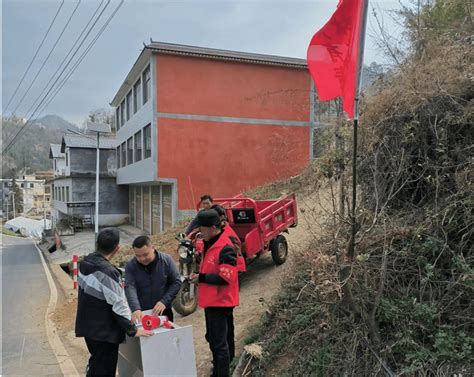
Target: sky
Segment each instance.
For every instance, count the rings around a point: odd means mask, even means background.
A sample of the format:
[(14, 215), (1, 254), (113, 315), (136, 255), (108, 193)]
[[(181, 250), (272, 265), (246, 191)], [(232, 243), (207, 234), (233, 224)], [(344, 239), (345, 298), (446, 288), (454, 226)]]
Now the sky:
[[(81, 124), (90, 110), (107, 107), (139, 55), (144, 43), (151, 40), (256, 53), (295, 57), (305, 59), (307, 47), (314, 33), (326, 23), (336, 8), (338, 0), (314, 0), (310, 1), (288, 0), (223, 0), (213, 1), (203, 0), (171, 1), (149, 0), (126, 0), (97, 41), (58, 94), (43, 112), (35, 115), (56, 114), (76, 124)], [(52, 77), (96, 9), (102, 4), (102, 8), (110, 2), (99, 21), (72, 62), (71, 66), (119, 4), (119, 0), (65, 0), (57, 18), (15, 96), (12, 96), (61, 4), (61, 0), (2, 0), (2, 113), (9, 116), (14, 109), (17, 116), (28, 118), (36, 107), (35, 102)], [(366, 65), (373, 61), (384, 64), (387, 60), (376, 46), (374, 36), (378, 35), (373, 8), (391, 35), (400, 35), (403, 29), (391, 19), (389, 12), (400, 8), (399, 2), (391, 0), (370, 0), (364, 60)], [(56, 42), (57, 44), (28, 93), (23, 96)], [(78, 6), (62, 36), (57, 39), (79, 1)]]

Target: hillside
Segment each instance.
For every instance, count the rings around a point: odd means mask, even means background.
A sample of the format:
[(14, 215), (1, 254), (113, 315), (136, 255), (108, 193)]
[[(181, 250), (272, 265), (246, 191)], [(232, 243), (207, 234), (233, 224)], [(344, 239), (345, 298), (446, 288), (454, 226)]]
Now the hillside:
[[(13, 169), (18, 170), (25, 168), (30, 172), (40, 170), (50, 170), (52, 162), (49, 158), (49, 145), (52, 143), (60, 143), (63, 133), (68, 129), (73, 129), (78, 130), (77, 126), (56, 115), (46, 115), (31, 122), (26, 131), (20, 136), (18, 140), (8, 153), (3, 158), (3, 176), (8, 177)], [(4, 147), (12, 137), (24, 123), (18, 119), (3, 119), (2, 124), (2, 138)]]
[[(350, 193), (351, 181), (350, 150), (346, 151), (341, 165), (329, 155), (307, 170), (306, 175), (268, 186), (266, 194), (273, 190), (280, 192), (293, 188), (301, 192), (319, 193), (322, 177), (328, 177), (333, 200), (322, 219), (322, 230), (308, 229), (314, 236), (312, 244), (295, 256), (301, 262), (294, 265), (280, 291), (247, 339), (246, 354), (238, 368), (240, 375), (349, 376), (432, 376), (474, 375), (474, 320), (473, 316), (474, 272), (473, 179), (474, 101), (472, 37), (472, 15), (466, 1), (440, 0), (435, 2), (421, 2), (420, 10), (405, 8), (400, 15), (407, 32), (409, 52), (392, 76), (380, 81), (363, 103), (358, 167), (360, 190), (358, 217), (359, 232), (356, 241), (356, 257), (353, 261), (345, 258), (351, 228), (346, 216), (349, 204), (339, 207), (339, 188), (345, 186), (345, 192)], [(338, 178), (326, 173), (342, 166), (348, 166)]]

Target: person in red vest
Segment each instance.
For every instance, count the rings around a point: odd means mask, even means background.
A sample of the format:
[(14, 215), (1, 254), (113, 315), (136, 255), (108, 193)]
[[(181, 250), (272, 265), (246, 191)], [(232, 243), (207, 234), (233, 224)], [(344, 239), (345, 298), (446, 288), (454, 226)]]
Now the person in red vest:
[(238, 272), (246, 272), (246, 263), (241, 251), (241, 242), (238, 236), (229, 224), (225, 209), (221, 205), (215, 204), (210, 208), (216, 210), (220, 218), (221, 222), (221, 227), (222, 231), (228, 235), (230, 240), (233, 242), (236, 251), (237, 257), (237, 268)]
[(239, 292), (237, 262), (237, 257), (234, 245), (227, 234), (221, 230), (221, 221), (217, 212), (212, 209), (200, 211), (197, 216), (199, 228), (204, 240), (204, 249), (199, 274), (193, 277), (198, 283), (198, 305), (204, 309), (206, 326), (206, 339), (209, 343), (213, 358), (213, 376), (229, 376), (229, 370), (230, 362), (235, 355), (233, 309), (239, 305)]

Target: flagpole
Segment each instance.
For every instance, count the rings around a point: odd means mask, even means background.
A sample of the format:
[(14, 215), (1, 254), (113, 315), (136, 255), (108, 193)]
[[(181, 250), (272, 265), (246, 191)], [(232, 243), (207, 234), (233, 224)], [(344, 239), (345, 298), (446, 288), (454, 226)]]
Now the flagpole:
[(364, 2), (363, 6), (362, 23), (360, 39), (356, 88), (354, 107), (353, 143), (352, 180), (353, 184), (352, 191), (351, 236), (347, 256), (349, 260), (353, 260), (355, 253), (355, 240), (358, 229), (356, 210), (357, 188), (357, 156), (358, 134), (359, 98), (361, 90), (361, 78), (363, 66), (363, 61), (365, 41), (366, 27), (368, 4), (368, 0), (361, 0)]

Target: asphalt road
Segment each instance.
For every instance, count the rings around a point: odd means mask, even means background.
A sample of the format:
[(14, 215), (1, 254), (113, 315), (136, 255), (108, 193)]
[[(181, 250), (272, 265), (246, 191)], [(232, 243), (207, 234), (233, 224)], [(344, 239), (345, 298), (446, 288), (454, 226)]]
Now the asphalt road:
[(2, 297), (2, 376), (9, 376), (62, 376), (60, 368), (46, 336), (45, 315), (50, 296), (50, 291), (46, 275), (37, 250), (31, 240), (4, 236), (2, 243), (1, 257), (2, 261), (2, 277), (1, 281)]

